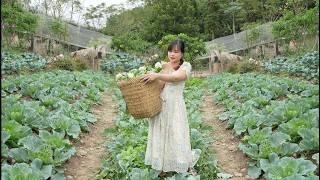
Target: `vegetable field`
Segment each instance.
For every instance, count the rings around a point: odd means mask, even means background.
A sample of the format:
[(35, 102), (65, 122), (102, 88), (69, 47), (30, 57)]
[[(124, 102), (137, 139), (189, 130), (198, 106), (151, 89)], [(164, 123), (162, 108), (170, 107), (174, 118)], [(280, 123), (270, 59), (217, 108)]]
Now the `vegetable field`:
[(303, 79), (318, 82), (319, 72), (319, 52), (310, 52), (302, 56), (294, 58), (280, 57), (274, 58), (276, 59), (271, 59), (268, 61), (264, 62), (263, 66), (265, 67), (266, 71), (272, 73), (277, 74), (286, 73), (293, 76), (299, 77)]
[(89, 111), (90, 106), (97, 103), (101, 100), (100, 92), (107, 87), (105, 75), (88, 72), (80, 72), (54, 71), (56, 72), (38, 73), (30, 75), (9, 78), (2, 81), (1, 103), (2, 107), (1, 119), (2, 127), (1, 132), (2, 136), (1, 145), (2, 149), (1, 153), (2, 159), (2, 179), (63, 179), (64, 175), (58, 168), (76, 152), (69, 139), (78, 138), (80, 131), (91, 131), (88, 127), (88, 123), (92, 123), (97, 120)]
[(2, 61), (1, 72), (3, 74), (11, 74), (20, 72), (24, 70), (29, 70), (34, 72), (45, 68), (48, 63), (46, 59), (38, 55), (31, 53), (16, 54), (8, 52), (1, 52), (1, 63)]
[[(1, 96), (2, 114), (1, 143), (2, 179), (66, 179), (63, 166), (69, 159), (76, 157), (78, 153), (72, 142), (80, 137), (80, 133), (90, 133), (90, 124), (94, 125), (97, 120), (91, 109), (94, 105), (103, 106), (102, 92), (113, 96), (113, 101), (117, 108), (117, 114), (114, 118), (115, 127), (106, 129), (105, 133), (107, 137), (105, 151), (109, 153), (102, 161), (94, 176), (97, 179), (204, 179), (231, 178), (237, 172), (225, 172), (214, 155), (214, 151), (219, 151), (219, 147), (213, 150), (210, 144), (215, 143), (215, 137), (209, 136), (215, 127), (203, 122), (200, 108), (203, 103), (205, 95), (210, 97), (215, 102), (224, 106), (224, 112), (219, 114), (219, 120), (227, 123), (228, 128), (232, 130), (235, 137), (240, 140), (236, 148), (249, 158), (246, 169), (247, 177), (254, 179), (258, 178), (271, 179), (318, 179), (319, 155), (319, 88), (317, 84), (319, 71), (318, 52), (311, 52), (294, 59), (279, 57), (265, 62), (263, 66), (265, 74), (257, 72), (253, 73), (235, 74), (224, 73), (210, 76), (204, 79), (192, 78), (187, 81), (184, 93), (187, 108), (192, 148), (197, 149), (200, 159), (195, 167), (198, 174), (194, 176), (188, 173), (183, 174), (171, 172), (164, 177), (158, 178), (159, 172), (144, 164), (144, 159), (148, 129), (148, 119), (135, 119), (128, 114), (124, 100), (116, 84), (118, 80), (131, 78), (152, 71), (159, 72), (162, 62), (158, 62), (153, 68), (144, 64), (142, 60), (128, 54), (118, 54), (106, 58), (101, 65), (101, 72), (85, 71), (46, 70), (46, 60), (38, 55), (27, 53), (22, 54), (2, 53), (3, 62), (2, 73), (8, 76), (2, 80)], [(290, 77), (274, 76), (283, 72), (289, 73)], [(23, 70), (28, 70), (30, 74), (20, 74)], [(312, 80), (312, 84), (305, 80)]]
[[(100, 66), (106, 67), (107, 73), (87, 71), (74, 71), (56, 70), (27, 74), (14, 75), (2, 80), (1, 98), (2, 109), (1, 118), (2, 126), (1, 130), (2, 140), (2, 179), (65, 179), (63, 165), (71, 158), (78, 153), (72, 142), (80, 137), (80, 133), (90, 133), (89, 124), (95, 124), (97, 119), (91, 110), (93, 105), (104, 106), (102, 99), (102, 92), (112, 95), (114, 103), (117, 107), (117, 114), (114, 118), (115, 127), (106, 129), (105, 133), (107, 137), (105, 151), (109, 153), (102, 161), (100, 167), (94, 175), (96, 179), (203, 179), (230, 178), (236, 172), (225, 172), (215, 157), (214, 152), (220, 149), (212, 149), (210, 144), (215, 143), (215, 137), (209, 136), (215, 127), (203, 122), (200, 107), (203, 103), (205, 94), (215, 102), (224, 106), (224, 111), (218, 115), (219, 120), (227, 123), (228, 128), (232, 129), (235, 138), (239, 139), (238, 149), (249, 158), (246, 169), (247, 173), (246, 177), (270, 179), (318, 179), (319, 155), (319, 88), (317, 84), (313, 84), (303, 80), (306, 76), (296, 79), (268, 74), (255, 73), (235, 74), (224, 73), (207, 77), (203, 79), (192, 78), (187, 81), (184, 96), (186, 101), (190, 130), (192, 149), (199, 149), (200, 159), (195, 167), (198, 174), (194, 176), (188, 173), (182, 174), (172, 172), (161, 178), (158, 177), (159, 172), (144, 164), (144, 156), (148, 132), (146, 119), (138, 120), (129, 115), (126, 110), (126, 104), (116, 84), (118, 73), (126, 69), (128, 73), (124, 79), (130, 78), (130, 73), (134, 76), (147, 69), (136, 63), (125, 64), (132, 59), (117, 55), (124, 65), (115, 65), (112, 60)], [(26, 61), (36, 63), (44, 61), (34, 55), (6, 55), (4, 63), (10, 67), (22, 58), (31, 59)], [(303, 56), (302, 60), (313, 64), (318, 53), (310, 53)], [(275, 58), (276, 65), (266, 63), (265, 68), (271, 71), (274, 65), (278, 69), (287, 70), (278, 64), (282, 61)], [(315, 71), (312, 66), (306, 66), (312, 69), (305, 72), (315, 79)], [(25, 63), (25, 68), (35, 68), (29, 63)], [(20, 68), (15, 68), (15, 74)]]
[(318, 179), (313, 173), (317, 168), (319, 161), (319, 108), (319, 90), (318, 86), (285, 78), (280, 78), (268, 75), (252, 74), (238, 75), (225, 74), (208, 78), (207, 83), (210, 90), (216, 93), (214, 97), (216, 101), (221, 103), (226, 107), (226, 111), (218, 118), (223, 121), (227, 121), (229, 125), (241, 139), (239, 146), (240, 150), (252, 159), (248, 169), (248, 174), (253, 178), (257, 178), (262, 174), (267, 179), (303, 179), (307, 177), (311, 179)]
[[(319, 180), (319, 0), (274, 0), (270, 1), (246, 0), (219, 1), (207, 0), (172, 0), (168, 1), (146, 0), (105, 1), (101, 0), (88, 1), (80, 0), (2, 0), (1, 6), (1, 180), (8, 180), (217, 180)], [(165, 89), (161, 101), (165, 110), (185, 113), (182, 97), (186, 104), (188, 126), (160, 122), (160, 131), (177, 144), (177, 151), (189, 152), (189, 142), (183, 143), (188, 148), (180, 150), (181, 141), (186, 137), (180, 134), (176, 137), (163, 133), (165, 128), (190, 133), (192, 154), (175, 162), (171, 156), (155, 157), (157, 165), (174, 164), (177, 169), (185, 169), (178, 164), (186, 165), (197, 159), (196, 164), (184, 173), (158, 171), (145, 163), (149, 124), (149, 118), (137, 119), (129, 114), (127, 105), (118, 85), (124, 81), (141, 79), (147, 82), (154, 80), (176, 81), (187, 77), (184, 83), (161, 84)], [(185, 120), (185, 116), (178, 113), (170, 120), (170, 113), (164, 113), (159, 116), (179, 124), (179, 118)], [(164, 149), (159, 154), (167, 153), (168, 145), (161, 138), (160, 146)], [(178, 105), (165, 98), (179, 98)], [(137, 89), (146, 87), (140, 81)], [(167, 73), (172, 75), (159, 75), (155, 73)], [(156, 82), (153, 90), (158, 91)]]

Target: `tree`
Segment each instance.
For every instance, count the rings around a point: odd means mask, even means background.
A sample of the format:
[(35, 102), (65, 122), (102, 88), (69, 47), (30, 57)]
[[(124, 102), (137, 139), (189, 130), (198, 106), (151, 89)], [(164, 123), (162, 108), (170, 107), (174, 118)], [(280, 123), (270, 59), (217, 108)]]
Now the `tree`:
[(261, 24), (259, 23), (248, 23), (244, 25), (241, 29), (242, 31), (246, 31), (246, 33), (245, 40), (247, 44), (247, 48), (250, 48), (259, 38), (261, 34), (261, 27), (260, 29)]
[(111, 11), (110, 8), (107, 8), (105, 3), (101, 3), (95, 6), (93, 6), (91, 5), (88, 9), (87, 7), (86, 12), (83, 16), (84, 20), (85, 21), (87, 26), (96, 29), (101, 29), (105, 23), (107, 17), (109, 12)]
[(238, 13), (242, 8), (242, 4), (236, 0), (231, 0), (233, 1), (229, 3), (229, 7), (225, 10), (225, 13), (232, 14), (232, 29), (234, 37), (235, 37), (236, 31), (236, 23), (235, 25), (236, 21), (235, 23), (236, 19), (236, 13)]
[(72, 0), (70, 1), (71, 5), (70, 20), (71, 21), (73, 21), (73, 15), (76, 11), (76, 13), (81, 11), (83, 8), (82, 9), (80, 0)]
[(122, 13), (118, 14), (117, 13), (123, 10), (118, 10), (114, 9), (114, 10), (109, 12), (115, 12), (108, 19), (107, 23), (103, 30), (103, 32), (109, 35), (113, 35), (112, 42), (112, 48), (123, 51), (133, 53), (145, 53), (149, 48), (152, 44), (146, 41), (144, 37), (145, 31), (144, 25), (148, 23), (145, 17), (148, 17), (150, 13), (150, 9), (141, 7), (137, 7), (130, 10), (123, 11)]
[[(38, 25), (38, 17), (30, 12), (24, 10), (21, 5), (20, 3), (10, 3), (6, 4), (2, 4), (1, 9), (1, 27), (2, 25), (1, 31), (1, 36), (3, 39), (3, 35), (6, 34), (8, 38), (10, 36), (15, 36), (17, 32), (23, 32), (33, 33), (35, 32)], [(7, 39), (8, 42), (11, 43), (11, 41)], [(23, 37), (23, 34), (19, 34), (22, 35)]]
[(73, 0), (38, 0), (35, 4), (33, 8), (36, 12), (37, 11), (41, 12), (48, 16), (52, 16), (56, 18), (62, 18), (64, 14), (62, 13), (66, 12), (66, 10), (71, 4), (69, 2)]
[(197, 2), (194, 0), (163, 0), (161, 1), (151, 0), (144, 3), (148, 6), (152, 8), (152, 12), (151, 16), (149, 20), (149, 24), (146, 24), (146, 32), (145, 37), (150, 41), (155, 42), (161, 39), (164, 35), (171, 34), (175, 34), (184, 33), (190, 36), (198, 36), (200, 27), (199, 27), (197, 10), (198, 12)]
[(319, 18), (317, 14), (319, 14), (318, 7), (315, 7), (315, 8), (307, 10), (296, 15), (295, 15), (293, 11), (289, 11), (281, 18), (277, 21), (273, 23), (272, 27), (272, 31), (273, 35), (277, 38), (284, 38), (288, 41), (293, 40), (304, 40), (304, 38), (306, 34), (315, 35), (318, 33), (318, 26)]
[(137, 7), (130, 10), (123, 11), (122, 13), (118, 13), (122, 11), (123, 10), (114, 9), (113, 11), (109, 11), (111, 15), (108, 19), (106, 25), (103, 29), (104, 33), (109, 35), (116, 36), (125, 34), (130, 33), (137, 33), (141, 35), (141, 38), (145, 39), (144, 37), (146, 24), (148, 24), (147, 18), (145, 17), (149, 17), (151, 13), (150, 8), (142, 7)]
[(303, 12), (307, 9), (311, 9), (311, 8), (315, 7), (316, 1), (317, 0), (286, 0), (285, 6), (285, 10), (290, 11), (294, 14), (294, 15), (299, 14)]
[(112, 44), (111, 46), (113, 49), (122, 51), (135, 54), (136, 53), (142, 53), (140, 54), (146, 53), (148, 49), (151, 45), (152, 44), (144, 40), (136, 33), (127, 33), (122, 35), (113, 37), (112, 40)]
[(232, 28), (230, 28), (232, 23), (232, 19), (228, 18), (231, 16), (229, 14), (225, 12), (225, 10), (228, 4), (226, 1), (222, 0), (208, 0), (205, 4), (200, 10), (204, 12), (203, 18), (200, 19), (204, 19), (204, 32), (207, 36), (207, 40), (212, 40), (215, 38), (228, 35), (232, 33)]
[(38, 24), (38, 17), (30, 12), (24, 10), (20, 4), (15, 4), (12, 6), (9, 4), (5, 4), (1, 6), (1, 19), (2, 23), (4, 26), (5, 31), (11, 33), (15, 31), (22, 32), (35, 32), (36, 28)]
[(70, 0), (53, 0), (55, 1), (51, 1), (53, 2), (52, 9), (53, 13), (53, 17), (55, 17), (61, 19), (63, 17), (63, 13), (66, 12), (67, 7), (68, 9), (69, 3)]
[(52, 36), (56, 36), (57, 35), (59, 39), (62, 39), (63, 37), (64, 41), (67, 35), (68, 35), (67, 32), (67, 27), (65, 22), (64, 22), (60, 19), (55, 18), (55, 19), (50, 22), (49, 25), (49, 29), (52, 33), (51, 37)]

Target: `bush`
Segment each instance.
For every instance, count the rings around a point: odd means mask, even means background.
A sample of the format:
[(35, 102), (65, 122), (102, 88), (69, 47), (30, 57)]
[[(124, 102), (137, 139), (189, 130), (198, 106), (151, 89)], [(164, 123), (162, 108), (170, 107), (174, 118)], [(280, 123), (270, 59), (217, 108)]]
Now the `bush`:
[(58, 60), (54, 62), (53, 63), (51, 67), (55, 69), (59, 69), (72, 71), (74, 69), (72, 59), (71, 59), (67, 57), (63, 58), (65, 59)]
[(138, 35), (134, 33), (129, 33), (122, 35), (113, 37), (112, 40), (111, 48), (116, 49), (114, 50), (121, 51), (131, 53), (145, 53), (151, 45), (152, 44), (144, 40)]
[(258, 71), (260, 70), (260, 67), (257, 65), (253, 63), (248, 61), (249, 60), (245, 60), (239, 63), (235, 64), (234, 64), (230, 66), (226, 69), (227, 72), (235, 74), (236, 73), (245, 73), (249, 72)]
[(89, 65), (86, 59), (73, 59), (69, 57), (65, 57), (64, 59), (54, 61), (48, 68), (51, 69), (57, 69), (73, 71), (82, 71), (88, 69), (89, 69)]
[(100, 62), (100, 69), (105, 72), (113, 74), (119, 72), (127, 72), (133, 69), (139, 68), (139, 67), (144, 65), (144, 62), (139, 58), (126, 53), (118, 53), (105, 57), (107, 58), (103, 58)]
[(89, 68), (89, 66), (88, 62), (84, 59), (75, 59), (77, 60), (73, 60), (72, 65), (73, 63), (73, 69), (79, 71), (85, 70)]
[(235, 74), (240, 72), (239, 68), (239, 64), (235, 64), (231, 66), (226, 69), (227, 72)]
[(260, 69), (259, 66), (253, 63), (246, 60), (244, 61), (239, 63), (239, 73), (245, 73), (249, 72), (258, 71)]
[(5, 19), (5, 21), (2, 21), (4, 28), (3, 30), (6, 32), (12, 33), (16, 31), (19, 32), (25, 32), (23, 31), (31, 32), (35, 32), (38, 25), (38, 16), (34, 14), (23, 9), (23, 8), (20, 4), (16, 3), (13, 5), (5, 3), (3, 5), (3, 1), (1, 1), (1, 19)]

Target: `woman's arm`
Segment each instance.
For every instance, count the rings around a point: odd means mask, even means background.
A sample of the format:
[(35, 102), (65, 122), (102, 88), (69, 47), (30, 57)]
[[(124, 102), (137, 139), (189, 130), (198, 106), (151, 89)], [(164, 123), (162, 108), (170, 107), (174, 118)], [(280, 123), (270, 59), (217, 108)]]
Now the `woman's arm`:
[(146, 74), (146, 75), (141, 77), (141, 81), (145, 82), (146, 83), (153, 81), (157, 79), (161, 80), (162, 81), (169, 82), (173, 82), (182, 81), (187, 79), (187, 76), (185, 70), (177, 70), (171, 74), (167, 74), (155, 73)]
[[(167, 63), (166, 63), (162, 65), (162, 68), (160, 72), (158, 73), (163, 74), (169, 73), (169, 67)], [(159, 80), (159, 84), (161, 89), (163, 89), (165, 85), (165, 81)]]
[(178, 70), (176, 71), (171, 74), (158, 74), (156, 75), (156, 79), (157, 79), (168, 82), (175, 82), (182, 81), (187, 79), (187, 74), (186, 76), (185, 70)]
[[(159, 80), (159, 84), (161, 89), (163, 89), (165, 85), (165, 81)], [(164, 66), (163, 66), (161, 71), (158, 73), (163, 74), (167, 73), (167, 68), (166, 70)]]

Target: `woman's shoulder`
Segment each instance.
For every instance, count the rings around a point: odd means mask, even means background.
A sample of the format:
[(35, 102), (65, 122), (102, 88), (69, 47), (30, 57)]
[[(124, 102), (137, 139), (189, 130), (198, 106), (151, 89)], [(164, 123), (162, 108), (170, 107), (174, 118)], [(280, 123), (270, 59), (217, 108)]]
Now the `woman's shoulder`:
[(190, 63), (185, 61), (184, 61), (182, 65), (181, 66), (181, 67), (190, 68), (192, 67)]
[(191, 66), (190, 62), (188, 62), (184, 61), (182, 65)]
[(163, 69), (168, 68), (170, 66), (168, 62), (164, 63), (163, 62), (162, 67)]

